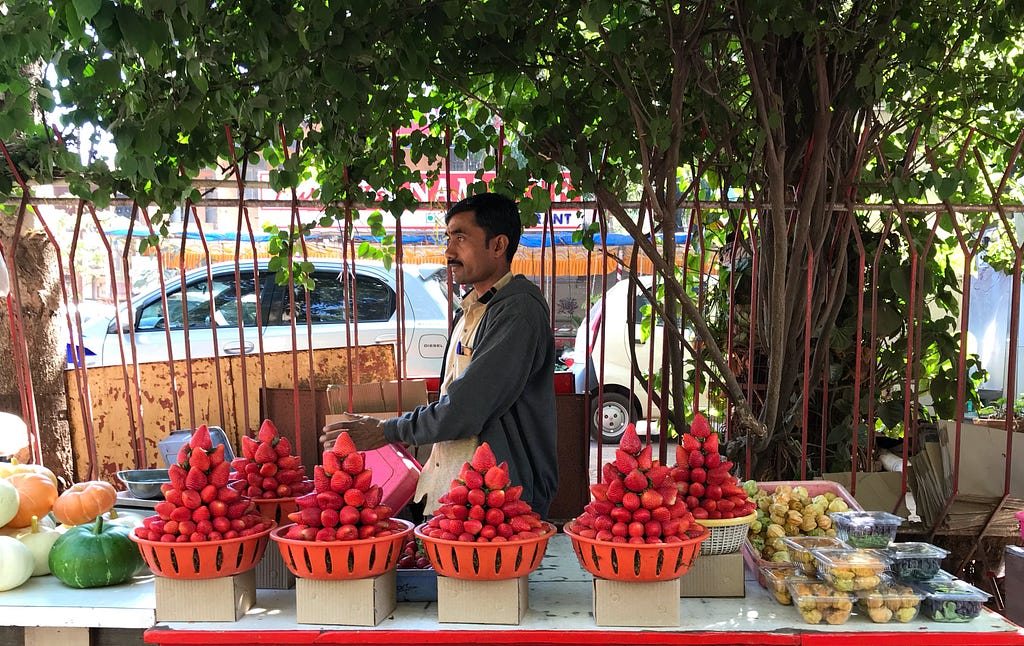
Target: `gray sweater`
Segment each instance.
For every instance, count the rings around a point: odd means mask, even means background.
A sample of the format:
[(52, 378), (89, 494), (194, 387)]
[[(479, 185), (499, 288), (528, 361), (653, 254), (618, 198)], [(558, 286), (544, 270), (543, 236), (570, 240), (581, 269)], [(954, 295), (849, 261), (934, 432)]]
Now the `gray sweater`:
[[(523, 485), (523, 497), (542, 517), (546, 516), (557, 486), (556, 421), (553, 379), (554, 363), (554, 345), (548, 307), (538, 287), (520, 274), (490, 299), (474, 339), (472, 357), (466, 370), (449, 385), (447, 393), (437, 401), (385, 422), (384, 435), (389, 441), (420, 445), (475, 436), (490, 445), (499, 463), (506, 460), (509, 464), (511, 484)], [(456, 478), (460, 465), (455, 465), (451, 478)]]

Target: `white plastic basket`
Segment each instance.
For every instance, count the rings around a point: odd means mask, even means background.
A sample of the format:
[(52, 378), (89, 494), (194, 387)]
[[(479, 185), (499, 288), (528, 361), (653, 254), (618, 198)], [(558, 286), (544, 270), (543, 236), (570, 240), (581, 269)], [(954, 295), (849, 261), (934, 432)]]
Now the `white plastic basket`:
[(747, 536), (749, 526), (756, 518), (757, 514), (755, 512), (746, 516), (739, 518), (721, 520), (703, 519), (696, 519), (697, 523), (709, 528), (710, 532), (709, 538), (701, 545), (699, 554), (716, 555), (737, 552)]

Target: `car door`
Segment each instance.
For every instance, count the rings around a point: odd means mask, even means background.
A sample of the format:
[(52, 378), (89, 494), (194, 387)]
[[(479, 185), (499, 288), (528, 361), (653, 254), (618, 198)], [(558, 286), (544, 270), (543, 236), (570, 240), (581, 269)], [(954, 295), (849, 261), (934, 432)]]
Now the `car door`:
[[(265, 351), (305, 350), (310, 347), (310, 336), (313, 348), (342, 348), (348, 345), (369, 345), (377, 343), (394, 343), (397, 339), (397, 296), (391, 279), (387, 274), (368, 271), (364, 268), (356, 268), (353, 295), (346, 299), (346, 289), (338, 269), (318, 267), (312, 274), (314, 289), (307, 291), (303, 284), (276, 286), (270, 312), (270, 324), (264, 332)], [(415, 312), (406, 298), (406, 323), (411, 337), (415, 321)], [(291, 324), (294, 319), (295, 337), (293, 342)], [(406, 338), (407, 349), (412, 339)], [(355, 308), (348, 306), (353, 301)]]
[[(137, 306), (133, 320), (137, 363), (164, 361), (168, 359), (202, 358), (251, 352), (257, 347), (257, 307), (267, 307), (262, 297), (267, 282), (264, 274), (260, 275), (258, 286), (253, 269), (242, 269), (236, 274), (234, 266), (224, 266), (211, 271), (212, 279), (203, 272), (190, 274), (183, 289), (179, 280), (168, 281), (164, 292), (151, 293)], [(121, 362), (116, 326), (111, 325), (103, 349), (103, 365), (116, 365)], [(131, 338), (126, 329), (122, 336), (126, 363), (132, 363)], [(168, 352), (168, 338), (170, 342), (170, 356)]]

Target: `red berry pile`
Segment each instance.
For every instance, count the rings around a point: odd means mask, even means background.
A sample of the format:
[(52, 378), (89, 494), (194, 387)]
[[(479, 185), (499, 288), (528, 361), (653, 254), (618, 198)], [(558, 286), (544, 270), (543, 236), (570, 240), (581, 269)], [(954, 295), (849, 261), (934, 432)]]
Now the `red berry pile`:
[(287, 517), (294, 523), (285, 534), (285, 538), (296, 540), (323, 541), (347, 541), (392, 535), (395, 530), (390, 520), (392, 509), (380, 504), (383, 490), (377, 485), (371, 485), (372, 472), (365, 468), (364, 455), (358, 451), (348, 432), (341, 432), (331, 449), (323, 451), (323, 464), (314, 466), (314, 491), (296, 498), (297, 510)]
[(257, 513), (254, 504), (228, 485), (230, 465), (224, 458), (224, 444), (213, 448), (208, 426), (200, 425), (189, 440), (179, 451), (176, 463), (168, 468), (170, 483), (161, 486), (165, 500), (155, 505), (156, 516), (147, 517), (141, 526), (134, 530), (137, 536), (145, 540), (168, 542), (201, 542), (237, 538), (260, 532), (270, 527), (271, 523)]
[(402, 556), (397, 563), (397, 567), (401, 569), (428, 569), (432, 567), (422, 542), (417, 537), (410, 537), (406, 541), (403, 547)]
[(464, 464), (457, 478), (452, 481), (449, 491), (439, 498), (440, 505), (422, 532), (432, 538), (470, 542), (504, 542), (537, 538), (545, 532), (539, 515), (521, 498), (522, 486), (511, 486), (507, 462), (499, 465), (488, 443), (484, 442), (476, 450), (470, 462)]
[(246, 435), (241, 438), (243, 456), (235, 458), (231, 463), (231, 485), (249, 499), (266, 499), (295, 497), (311, 492), (314, 484), (305, 476), (305, 468), (301, 463), (300, 458), (292, 454), (292, 448), (288, 438), (281, 436), (272, 421), (266, 419), (260, 427), (256, 440)]
[(744, 517), (754, 512), (755, 503), (748, 498), (745, 490), (739, 486), (738, 478), (729, 473), (734, 464), (719, 454), (719, 436), (712, 431), (705, 417), (698, 412), (692, 421), (689, 433), (684, 433), (676, 450), (677, 465), (672, 469), (672, 478), (675, 482), (679, 492), (696, 519), (728, 519)]
[(602, 465), (602, 483), (591, 485), (592, 500), (585, 508), (584, 512), (569, 524), (569, 530), (585, 538), (621, 543), (672, 543), (700, 536), (708, 530), (692, 522), (693, 518), (686, 504), (678, 497), (676, 487), (671, 478), (671, 469), (652, 459), (652, 445), (643, 446), (633, 426), (629, 425), (623, 435), (613, 461)]

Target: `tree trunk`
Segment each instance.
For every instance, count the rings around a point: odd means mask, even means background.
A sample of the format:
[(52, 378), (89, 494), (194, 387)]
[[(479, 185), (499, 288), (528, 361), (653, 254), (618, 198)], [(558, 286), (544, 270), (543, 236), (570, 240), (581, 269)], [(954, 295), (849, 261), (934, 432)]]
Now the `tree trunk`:
[[(8, 360), (0, 362), (0, 403), (4, 410), (19, 416), (31, 427), (31, 420), (26, 418), (24, 411), (34, 409), (43, 463), (68, 485), (74, 481), (72, 446), (67, 416), (67, 397), (65, 381), (66, 357), (66, 339), (62, 338), (58, 315), (62, 298), (56, 252), (46, 236), (39, 232), (30, 232), (13, 241), (8, 230), (3, 237), (3, 249), (6, 254), (14, 253), (14, 270), (11, 281), (10, 309), (0, 306), (0, 351)], [(32, 401), (26, 400), (29, 385), (34, 396)], [(14, 326), (22, 331), (12, 335), (12, 313)], [(28, 369), (29, 380), (25, 378), (25, 365)]]

